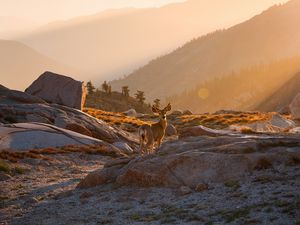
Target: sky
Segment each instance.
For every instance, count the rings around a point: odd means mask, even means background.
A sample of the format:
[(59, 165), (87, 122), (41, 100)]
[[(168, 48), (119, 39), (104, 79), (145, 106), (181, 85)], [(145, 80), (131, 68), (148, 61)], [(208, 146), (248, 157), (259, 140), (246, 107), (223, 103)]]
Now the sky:
[(137, 8), (154, 7), (158, 7), (167, 4), (175, 2), (183, 2), (186, 0), (0, 0), (0, 17), (11, 17), (20, 18), (37, 23), (44, 23), (51, 22), (55, 20), (62, 20), (69, 19), (74, 17), (93, 14), (105, 10), (115, 8), (135, 7)]
[[(130, 61), (126, 54), (126, 60), (119, 58), (120, 64), (125, 67), (117, 70), (116, 61), (120, 49), (127, 45), (116, 46), (114, 42), (113, 45), (105, 45), (104, 47), (114, 47), (118, 53), (116, 55), (112, 49), (106, 50), (113, 56), (111, 61), (107, 60), (107, 54), (102, 61), (108, 64), (109, 68), (114, 68), (110, 71), (103, 70), (104, 66), (100, 69), (110, 76), (115, 73), (117, 76), (125, 74), (141, 65), (151, 58), (158, 56), (185, 43), (186, 41), (217, 29), (225, 28), (246, 20), (275, 4), (287, 2), (289, 0), (229, 0), (198, 0), (187, 0), (191, 2), (183, 5), (183, 9), (191, 10), (189, 5), (201, 5), (202, 14), (198, 12), (198, 8), (192, 7), (195, 15), (200, 17), (191, 17), (191, 13), (183, 14), (179, 22), (187, 24), (190, 23), (190, 26), (183, 25), (185, 32), (178, 32), (175, 30), (173, 35), (168, 31), (167, 35), (161, 35), (159, 40), (157, 33), (155, 35), (154, 48), (147, 45), (143, 52), (141, 48), (137, 48), (136, 54), (142, 54)], [(37, 29), (48, 23), (51, 23), (60, 20), (66, 20), (83, 16), (87, 16), (101, 12), (110, 9), (118, 9), (131, 7), (140, 8), (158, 7), (172, 3), (185, 2), (186, 0), (0, 0), (0, 40), (16, 40), (21, 41), (21, 37), (28, 36)], [(61, 48), (54, 49), (48, 44), (43, 43), (43, 48), (39, 48), (32, 43), (25, 43), (30, 47), (64, 65), (71, 65), (72, 68), (78, 65), (77, 61), (69, 62), (72, 57), (65, 57), (63, 53), (53, 54), (49, 54)], [(231, 15), (227, 18), (215, 17), (211, 20), (203, 20), (200, 18), (206, 18), (203, 14), (211, 15), (210, 11), (206, 10), (206, 5), (210, 5), (209, 9), (218, 12), (224, 12), (224, 7), (236, 11), (231, 19)], [(104, 39), (112, 42), (116, 40), (110, 37), (119, 37), (116, 35), (107, 36), (103, 35)], [(88, 52), (85, 44), (81, 44), (82, 52)], [(179, 36), (186, 33), (189, 30), (194, 31), (183, 37)], [(124, 50), (130, 55), (133, 51), (129, 48)], [(91, 61), (95, 60), (97, 67), (99, 58), (95, 57)], [(10, 81), (15, 84), (15, 77), (11, 77)], [(97, 52), (102, 56), (103, 47)], [(36, 63), (32, 65), (25, 64), (29, 68), (34, 67)], [(192, 22), (188, 22), (190, 18), (195, 18)], [(143, 32), (143, 36), (147, 38), (147, 33)], [(178, 27), (178, 22), (172, 27)], [(88, 53), (87, 55), (96, 55), (94, 52), (92, 54)], [(129, 37), (123, 41), (131, 40)], [(167, 7), (170, 8), (181, 8), (180, 7)], [(166, 14), (166, 9), (162, 11)], [(137, 39), (137, 44), (141, 41)], [(93, 67), (88, 65), (88, 69)], [(82, 68), (83, 72), (87, 68)], [(224, 23), (227, 25), (219, 26)], [(124, 43), (120, 40), (118, 43)], [(173, 42), (169, 41), (174, 38)], [(92, 46), (90, 49), (95, 50)], [(63, 52), (68, 54), (68, 51)], [(143, 38), (140, 40), (147, 40)], [(50, 49), (44, 50), (48, 47)], [(62, 59), (69, 59), (64, 61)], [(79, 62), (82, 64), (80, 58)], [(125, 60), (127, 64), (124, 64)]]
[[(140, 8), (147, 7), (158, 7), (167, 4), (175, 2), (183, 2), (187, 0), (0, 0), (0, 18), (7, 17), (12, 17), (29, 21), (33, 23), (37, 23), (42, 24), (51, 22), (57, 20), (64, 20), (79, 16), (94, 14), (107, 9), (117, 8), (132, 7)], [(284, 2), (288, 0), (260, 0), (263, 1), (268, 1), (272, 4)], [(252, 1), (250, 0), (239, 0), (242, 1)], [(198, 0), (201, 1), (208, 1), (206, 0)], [(222, 1), (227, 1), (225, 0), (219, 0)]]

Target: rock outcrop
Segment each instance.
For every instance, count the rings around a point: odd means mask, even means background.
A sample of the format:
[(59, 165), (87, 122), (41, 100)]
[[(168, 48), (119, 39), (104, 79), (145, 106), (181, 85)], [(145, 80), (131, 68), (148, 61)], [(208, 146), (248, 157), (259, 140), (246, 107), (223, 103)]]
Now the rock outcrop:
[(183, 113), (183, 115), (193, 115), (193, 113), (189, 110), (184, 110)]
[(200, 125), (199, 126), (189, 127), (182, 129), (179, 135), (179, 138), (182, 138), (194, 136), (208, 136), (215, 137), (219, 136), (228, 135), (232, 133), (231, 131), (221, 130), (211, 129), (207, 127)]
[(0, 104), (0, 122), (5, 124), (12, 123), (22, 123), (33, 122), (44, 123), (52, 125), (86, 135), (111, 143), (121, 141), (125, 141), (129, 143), (135, 142), (134, 138), (132, 137), (126, 132), (111, 126), (106, 123), (78, 110), (63, 106), (55, 104)]
[(133, 117), (137, 117), (138, 114), (135, 109), (130, 109), (122, 113), (126, 116)]
[(300, 93), (296, 95), (289, 106), (292, 117), (295, 120), (300, 120)]
[(46, 124), (38, 123), (19, 123), (15, 124), (4, 125), (0, 126), (0, 150), (25, 151), (27, 150), (38, 149), (53, 147), (59, 147), (71, 145), (73, 146), (84, 145), (102, 145), (108, 147), (113, 151), (119, 151), (115, 147), (109, 144), (97, 139), (84, 135), (54, 126)]
[(182, 116), (183, 114), (184, 113), (180, 110), (175, 110), (173, 111), (168, 115), (172, 117)]
[(123, 142), (116, 142), (112, 144), (112, 145), (121, 150), (126, 154), (130, 154), (129, 155), (133, 153), (134, 151), (127, 143)]
[(85, 88), (83, 82), (77, 81), (69, 77), (57, 74), (50, 72), (45, 72), (26, 89), (25, 92), (32, 95), (37, 96), (42, 99), (49, 103), (54, 103), (82, 110), (85, 102), (86, 94)]
[(34, 96), (24, 92), (13, 90), (11, 90), (1, 85), (0, 88), (0, 103), (3, 104), (18, 104), (16, 103), (23, 104), (27, 104), (42, 103), (46, 103), (45, 101), (40, 98), (36, 96)]
[(166, 129), (165, 134), (167, 136), (173, 136), (178, 134), (178, 132), (175, 126), (171, 124), (168, 124)]
[(270, 120), (266, 121), (261, 121), (249, 124), (243, 125), (234, 125), (230, 127), (231, 130), (240, 131), (249, 131), (263, 133), (273, 133), (288, 132), (292, 129), (296, 127), (296, 126), (295, 122), (284, 117), (278, 114), (274, 114)]
[(195, 190), (198, 186), (203, 184), (223, 182), (234, 179), (241, 179), (249, 173), (258, 170), (281, 167), (300, 163), (300, 141), (299, 137), (261, 136), (244, 136), (205, 137), (192, 137), (165, 143), (163, 145), (155, 155), (151, 155), (144, 157), (137, 157), (130, 160), (126, 159), (120, 160), (107, 164), (104, 168), (91, 173), (79, 183), (78, 188), (87, 188), (108, 183), (114, 183), (127, 186), (129, 185), (151, 187), (155, 186), (166, 187), (180, 187), (184, 186), (189, 187)]

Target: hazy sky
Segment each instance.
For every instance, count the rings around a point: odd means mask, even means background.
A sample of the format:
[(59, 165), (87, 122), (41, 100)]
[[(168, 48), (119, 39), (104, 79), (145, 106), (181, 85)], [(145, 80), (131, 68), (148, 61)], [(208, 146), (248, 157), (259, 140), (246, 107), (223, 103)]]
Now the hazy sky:
[[(156, 7), (174, 2), (183, 2), (186, 0), (0, 0), (0, 16), (11, 17), (19, 18), (24, 19), (41, 24), (42, 23), (52, 22), (54, 20), (67, 19), (83, 15), (88, 15), (112, 8), (135, 7)], [(276, 3), (286, 2), (288, 0), (260, 0), (263, 1), (269, 1), (271, 4)], [(250, 0), (239, 0), (242, 1), (252, 1)], [(201, 1), (208, 1), (206, 0), (198, 0)], [(222, 1), (227, 1), (225, 0), (219, 0)]]
[(50, 22), (54, 20), (62, 19), (66, 19), (83, 15), (88, 15), (92, 14), (108, 9), (114, 8), (135, 7), (156, 7), (160, 6), (174, 2), (183, 2), (186, 0), (0, 0), (0, 16), (11, 17), (23, 18), (31, 21), (41, 23)]

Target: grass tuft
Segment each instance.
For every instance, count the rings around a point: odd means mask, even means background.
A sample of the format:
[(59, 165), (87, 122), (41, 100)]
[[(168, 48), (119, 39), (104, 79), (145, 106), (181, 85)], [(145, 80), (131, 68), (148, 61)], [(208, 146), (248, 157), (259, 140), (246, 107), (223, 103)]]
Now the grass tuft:
[(236, 189), (240, 188), (240, 186), (239, 181), (235, 180), (227, 180), (229, 181), (225, 181), (224, 184), (225, 186), (231, 188)]
[(5, 173), (10, 173), (11, 172), (11, 168), (10, 167), (6, 162), (2, 161), (0, 161), (0, 171), (4, 172)]

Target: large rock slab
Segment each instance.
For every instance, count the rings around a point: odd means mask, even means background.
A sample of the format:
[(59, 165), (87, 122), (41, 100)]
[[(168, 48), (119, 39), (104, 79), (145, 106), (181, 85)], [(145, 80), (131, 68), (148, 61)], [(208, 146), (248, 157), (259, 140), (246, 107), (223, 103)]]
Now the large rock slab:
[(22, 151), (35, 149), (39, 149), (51, 147), (59, 147), (71, 145), (73, 146), (88, 145), (101, 145), (110, 146), (111, 149), (116, 149), (115, 147), (100, 140), (84, 135), (71, 131), (54, 126), (46, 124), (38, 123), (19, 123), (15, 124), (4, 125), (0, 126), (0, 150), (4, 150)]
[(189, 127), (182, 129), (179, 135), (179, 138), (181, 138), (195, 136), (212, 136), (212, 137), (228, 135), (232, 134), (232, 132), (225, 130), (219, 130), (213, 129), (200, 125), (199, 126)]
[(36, 96), (34, 96), (24, 92), (13, 90), (11, 90), (1, 85), (0, 88), (0, 103), (3, 104), (14, 104), (18, 103), (23, 104), (45, 103), (46, 103), (45, 101), (40, 98)]
[(5, 124), (10, 123), (21, 123), (34, 122), (45, 123), (86, 135), (111, 143), (121, 141), (125, 141), (129, 143), (134, 143), (137, 141), (126, 132), (119, 129), (113, 127), (101, 120), (99, 120), (79, 110), (55, 104), (0, 104), (0, 122)]
[(57, 74), (50, 72), (45, 72), (26, 89), (25, 92), (32, 95), (37, 96), (42, 99), (49, 103), (54, 103), (82, 110), (85, 102), (86, 94), (85, 88), (83, 82), (77, 81), (69, 77)]
[(116, 163), (109, 163), (102, 169), (93, 172), (80, 182), (78, 188), (87, 188), (108, 183), (113, 183), (126, 186), (130, 185), (148, 187), (178, 187), (186, 186), (195, 189), (201, 184), (225, 182), (229, 180), (241, 179), (248, 174), (256, 170), (268, 169), (270, 168), (279, 169), (285, 166), (293, 165), (300, 162), (300, 137), (264, 136), (234, 136), (212, 137), (192, 137), (164, 143), (156, 154), (143, 157), (136, 157), (131, 160), (117, 160)]

